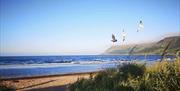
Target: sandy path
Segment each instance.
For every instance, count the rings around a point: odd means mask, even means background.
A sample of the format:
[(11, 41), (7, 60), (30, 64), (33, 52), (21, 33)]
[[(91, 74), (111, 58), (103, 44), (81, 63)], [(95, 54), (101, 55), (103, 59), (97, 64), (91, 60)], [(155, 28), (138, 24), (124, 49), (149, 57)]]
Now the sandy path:
[(89, 73), (85, 73), (83, 74), (76, 74), (64, 76), (57, 76), (47, 77), (35, 78), (21, 79), (13, 80), (3, 81), (3, 83), (9, 86), (11, 86), (15, 87), (17, 91), (23, 91), (27, 90), (32, 91), (68, 91), (67, 88), (68, 84), (74, 83), (79, 78), (87, 78), (91, 75)]

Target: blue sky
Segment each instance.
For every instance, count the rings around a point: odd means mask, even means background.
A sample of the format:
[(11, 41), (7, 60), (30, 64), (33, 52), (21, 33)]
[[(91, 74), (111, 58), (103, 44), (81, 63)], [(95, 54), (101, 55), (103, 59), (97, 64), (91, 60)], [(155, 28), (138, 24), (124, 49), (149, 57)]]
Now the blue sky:
[[(104, 51), (112, 45), (111, 41), (111, 33), (115, 34), (118, 40), (117, 45), (152, 41), (158, 39), (165, 34), (179, 34), (180, 30), (180, 0), (0, 0), (0, 55), (63, 55), (98, 54)], [(144, 24), (144, 31), (136, 32), (138, 23), (141, 19)], [(122, 43), (122, 38), (121, 34), (123, 28), (127, 34), (127, 37), (125, 43)]]

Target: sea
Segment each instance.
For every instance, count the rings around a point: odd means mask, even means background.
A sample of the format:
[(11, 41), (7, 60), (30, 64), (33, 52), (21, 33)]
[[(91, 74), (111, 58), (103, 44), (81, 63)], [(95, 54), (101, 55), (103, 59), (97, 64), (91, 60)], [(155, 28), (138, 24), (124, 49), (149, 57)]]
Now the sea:
[[(89, 72), (100, 71), (109, 68), (113, 68), (118, 66), (116, 65), (121, 65), (125, 63), (137, 61), (135, 62), (141, 62), (150, 64), (154, 62), (158, 61), (162, 58), (161, 57), (160, 55), (146, 55), (148, 56), (142, 55), (130, 55), (132, 56), (126, 55), (64, 55), (62, 56), (0, 56), (0, 78), (2, 78), (6, 79), (13, 78), (29, 77), (44, 76), (54, 75), (69, 74), (76, 73)], [(167, 58), (171, 59), (175, 58), (172, 56), (167, 56)]]

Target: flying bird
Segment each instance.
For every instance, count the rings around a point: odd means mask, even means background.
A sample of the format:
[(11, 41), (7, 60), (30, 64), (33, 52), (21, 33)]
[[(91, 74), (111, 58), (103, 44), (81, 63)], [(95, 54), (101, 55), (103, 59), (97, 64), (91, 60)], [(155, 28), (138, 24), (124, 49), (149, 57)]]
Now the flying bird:
[(112, 40), (110, 41), (114, 42), (112, 43), (117, 42), (117, 39), (116, 39), (114, 34), (112, 34)]
[(122, 33), (123, 39), (123, 43), (125, 40), (126, 34), (124, 30), (124, 28)]
[(139, 32), (139, 31), (144, 29), (144, 26), (142, 21), (140, 19), (140, 23), (139, 21), (137, 32)]

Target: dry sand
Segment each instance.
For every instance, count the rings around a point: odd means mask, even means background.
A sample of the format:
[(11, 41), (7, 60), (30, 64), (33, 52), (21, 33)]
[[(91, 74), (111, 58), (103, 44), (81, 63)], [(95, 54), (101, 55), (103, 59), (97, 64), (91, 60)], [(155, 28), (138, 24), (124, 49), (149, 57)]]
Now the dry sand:
[(68, 91), (68, 86), (76, 81), (77, 81), (78, 78), (89, 78), (90, 74), (93, 74), (91, 73), (76, 73), (78, 74), (74, 74), (60, 75), (53, 76), (39, 77), (26, 78), (12, 79), (5, 80), (4, 79), (3, 84), (7, 84), (6, 85), (15, 87), (17, 91)]

